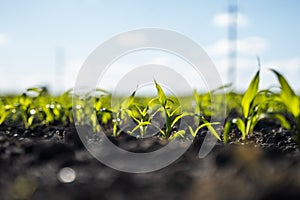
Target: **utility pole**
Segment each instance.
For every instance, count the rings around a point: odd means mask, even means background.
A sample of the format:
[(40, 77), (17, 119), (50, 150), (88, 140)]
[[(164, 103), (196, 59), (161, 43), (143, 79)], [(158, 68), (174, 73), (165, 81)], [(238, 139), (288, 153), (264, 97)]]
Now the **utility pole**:
[(236, 80), (237, 72), (237, 26), (238, 12), (238, 8), (236, 0), (229, 0), (229, 4), (228, 11), (229, 16), (228, 35), (228, 46), (229, 50), (228, 57), (228, 81), (234, 84)]

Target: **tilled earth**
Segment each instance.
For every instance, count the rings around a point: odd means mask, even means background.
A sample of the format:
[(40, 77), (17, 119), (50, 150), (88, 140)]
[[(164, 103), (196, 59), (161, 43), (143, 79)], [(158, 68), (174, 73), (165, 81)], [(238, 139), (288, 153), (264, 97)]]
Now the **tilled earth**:
[[(131, 199), (129, 200), (156, 199), (172, 200), (181, 199), (220, 199), (224, 200), (239, 199), (258, 199), (262, 200), (287, 199), (300, 199), (300, 153), (290, 133), (275, 125), (266, 123), (258, 125), (254, 133), (244, 141), (239, 140), (240, 136), (237, 131), (232, 131), (228, 145), (218, 143), (210, 154), (203, 159), (198, 158), (198, 151), (203, 141), (206, 131), (202, 131), (195, 139), (188, 151), (179, 159), (167, 167), (155, 172), (140, 174), (133, 174), (117, 171), (102, 164), (91, 156), (83, 146), (78, 136), (74, 126), (63, 127), (53, 126), (37, 128), (33, 131), (29, 131), (22, 128), (1, 126), (0, 131), (0, 200), (21, 199), (27, 199), (38, 200), (42, 199), (53, 200), (105, 199), (114, 200)], [(152, 138), (142, 141), (124, 134), (117, 138), (110, 139), (119, 146), (132, 151), (152, 151), (163, 146), (166, 142), (158, 137)]]

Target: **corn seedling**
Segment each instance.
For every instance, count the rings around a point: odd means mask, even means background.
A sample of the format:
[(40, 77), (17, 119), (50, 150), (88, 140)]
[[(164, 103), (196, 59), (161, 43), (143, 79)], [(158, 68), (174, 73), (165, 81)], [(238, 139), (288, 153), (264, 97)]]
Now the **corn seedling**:
[[(166, 96), (160, 85), (155, 81), (156, 88), (157, 90), (158, 100), (160, 104), (163, 109), (165, 116), (165, 131), (161, 130), (159, 131), (167, 138), (173, 139), (178, 137), (182, 137), (186, 134), (186, 130), (178, 130), (174, 132), (171, 136), (174, 127), (176, 123), (180, 123), (180, 121), (183, 117), (188, 116), (195, 116), (195, 114), (187, 112), (180, 112), (180, 106), (178, 106), (171, 112), (169, 111), (169, 107), (167, 106), (167, 102), (169, 101), (173, 104), (175, 103), (174, 102), (166, 97)], [(202, 115), (199, 115), (200, 119), (205, 122), (199, 126), (194, 131), (192, 127), (188, 125), (188, 129), (190, 133), (194, 138), (201, 128), (207, 127), (213, 135), (219, 139), (220, 140), (221, 139), (216, 131), (213, 127), (212, 125), (215, 124), (219, 124), (217, 123), (211, 123), (206, 120)]]
[[(160, 85), (154, 80), (156, 91), (156, 97), (142, 97), (136, 96), (135, 91), (128, 97), (123, 100), (123, 96), (117, 97), (119, 104), (112, 106), (111, 102), (112, 97), (110, 93), (101, 89), (97, 89), (91, 93), (80, 96), (76, 96), (72, 99), (72, 89), (58, 96), (54, 96), (49, 94), (46, 88), (29, 88), (26, 92), (21, 95), (9, 95), (0, 97), (0, 126), (14, 126), (23, 127), (26, 129), (34, 129), (39, 126), (60, 125), (66, 125), (74, 123), (73, 118), (76, 118), (76, 125), (83, 126), (92, 126), (96, 133), (101, 130), (116, 137), (122, 133), (137, 134), (143, 138), (148, 130), (170, 140), (180, 137), (193, 138), (198, 134), (202, 128), (206, 127), (216, 138), (221, 139), (214, 127), (219, 122), (210, 122), (208, 118), (218, 118), (219, 112), (223, 112), (222, 107), (226, 107), (229, 115), (224, 126), (223, 139), (226, 143), (229, 136), (229, 132), (234, 124), (242, 135), (241, 138), (244, 139), (253, 132), (256, 125), (262, 118), (269, 118), (278, 120), (282, 127), (291, 131), (295, 137), (296, 141), (300, 144), (300, 102), (299, 98), (284, 77), (279, 72), (272, 70), (276, 76), (282, 89), (278, 92), (272, 92), (270, 89), (258, 91), (258, 87), (260, 79), (260, 71), (256, 73), (244, 94), (236, 93), (232, 91), (225, 93), (227, 103), (225, 104), (223, 97), (217, 93), (219, 89), (213, 90), (206, 93), (199, 93), (195, 90), (190, 96), (181, 97), (181, 103), (174, 96), (167, 96)], [(287, 116), (292, 116), (293, 120), (288, 119)]]
[(235, 124), (239, 130), (242, 134), (242, 139), (244, 140), (249, 133), (252, 133), (254, 128), (257, 123), (262, 117), (262, 112), (260, 108), (259, 110), (259, 104), (255, 103), (255, 99), (258, 95), (259, 93), (258, 89), (259, 83), (259, 77), (260, 71), (258, 71), (255, 75), (242, 98), (241, 103), (242, 116), (234, 118), (225, 123), (223, 136), (224, 134), (224, 142), (227, 142), (228, 136), (230, 130), (231, 124)]
[[(173, 128), (177, 122), (179, 122), (180, 119), (185, 116), (189, 114), (187, 113), (180, 113), (180, 106), (177, 105), (172, 111), (170, 106), (168, 104), (169, 101), (174, 107), (175, 102), (171, 99), (166, 97), (166, 96), (163, 90), (159, 84), (154, 80), (157, 92), (157, 98), (154, 100), (157, 100), (159, 103), (163, 111), (165, 119), (165, 130), (159, 129), (159, 130), (164, 137), (169, 138), (171, 135), (173, 131)], [(182, 131), (179, 133), (177, 133), (177, 135), (182, 136), (186, 133)]]
[[(296, 130), (293, 131), (296, 140), (299, 145), (300, 141), (300, 102), (299, 98), (291, 87), (286, 79), (280, 73), (273, 69), (271, 71), (275, 74), (280, 84), (281, 88), (280, 96), (279, 97), (279, 101), (282, 102), (285, 107), (286, 107), (287, 111), (291, 113), (293, 117), (296, 124)], [(288, 129), (292, 130), (292, 124), (288, 124), (290, 123), (285, 119), (283, 115), (277, 117), (281, 118), (281, 124)]]

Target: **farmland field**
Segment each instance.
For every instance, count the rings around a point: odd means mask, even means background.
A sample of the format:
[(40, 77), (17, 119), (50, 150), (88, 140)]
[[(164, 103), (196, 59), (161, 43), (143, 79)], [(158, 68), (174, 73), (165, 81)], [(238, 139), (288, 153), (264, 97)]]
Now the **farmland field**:
[[(182, 101), (173, 96), (167, 96), (160, 84), (153, 80), (158, 95), (151, 97), (136, 96), (135, 91), (129, 97), (117, 97), (115, 106), (111, 104), (112, 98), (110, 93), (102, 89), (98, 89), (89, 94), (78, 96), (70, 90), (58, 96), (50, 95), (46, 88), (30, 88), (22, 94), (1, 96), (0, 107), (0, 149), (1, 169), (0, 192), (2, 199), (41, 199), (47, 195), (47, 199), (171, 199), (199, 199), (209, 197), (213, 199), (300, 199), (300, 156), (299, 152), (300, 138), (300, 107), (299, 98), (287, 81), (279, 72), (272, 70), (278, 79), (278, 88), (259, 90), (260, 75), (259, 71), (255, 74), (246, 92), (242, 94), (232, 91), (229, 85), (221, 87), (207, 93), (196, 91), (189, 96), (181, 97)], [(76, 131), (76, 127), (92, 127), (93, 134), (105, 134), (113, 144), (129, 151), (142, 153), (154, 151), (174, 140), (181, 142), (192, 140), (192, 144), (183, 156), (169, 166), (154, 173), (138, 174), (130, 174), (114, 170), (102, 164), (92, 157), (84, 147)], [(211, 153), (203, 159), (198, 159), (198, 151), (209, 133), (218, 141)], [(152, 136), (147, 135), (150, 129)]]

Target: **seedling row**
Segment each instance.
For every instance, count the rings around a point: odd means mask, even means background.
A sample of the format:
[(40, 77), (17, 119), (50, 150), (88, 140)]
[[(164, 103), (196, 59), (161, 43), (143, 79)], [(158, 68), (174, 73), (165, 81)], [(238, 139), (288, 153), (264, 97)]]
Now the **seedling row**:
[(240, 94), (230, 90), (230, 86), (227, 85), (206, 93), (196, 90), (189, 96), (180, 97), (180, 101), (177, 97), (166, 95), (163, 89), (157, 81), (153, 80), (157, 95), (150, 97), (136, 96), (136, 90), (129, 97), (113, 97), (111, 93), (101, 89), (97, 89), (88, 94), (76, 95), (70, 90), (58, 96), (50, 95), (46, 88), (30, 88), (21, 95), (2, 96), (0, 100), (0, 126), (20, 126), (26, 129), (34, 129), (39, 126), (75, 124), (81, 126), (91, 126), (96, 134), (101, 131), (108, 135), (117, 137), (121, 134), (129, 134), (141, 138), (156, 135), (171, 140), (178, 138), (193, 139), (197, 134), (201, 134), (204, 129), (221, 141), (227, 143), (231, 131), (239, 131), (242, 141), (253, 133), (255, 127), (262, 119), (269, 119), (276, 120), (285, 129), (289, 130), (298, 144), (300, 144), (300, 105), (299, 98), (286, 79), (277, 71), (271, 70), (277, 78), (279, 90), (275, 92), (272, 88), (259, 90), (260, 70), (255, 74), (245, 93)]

